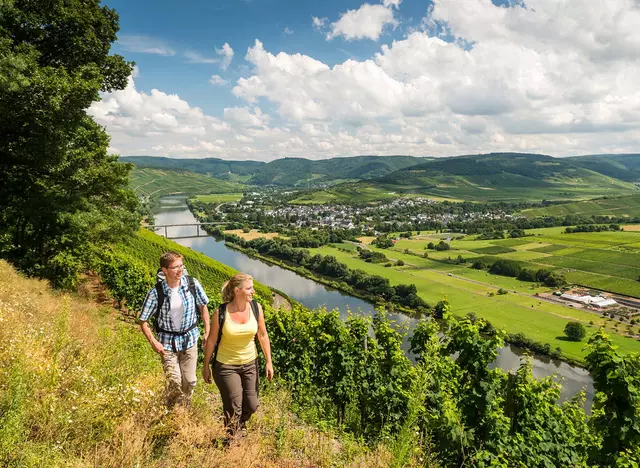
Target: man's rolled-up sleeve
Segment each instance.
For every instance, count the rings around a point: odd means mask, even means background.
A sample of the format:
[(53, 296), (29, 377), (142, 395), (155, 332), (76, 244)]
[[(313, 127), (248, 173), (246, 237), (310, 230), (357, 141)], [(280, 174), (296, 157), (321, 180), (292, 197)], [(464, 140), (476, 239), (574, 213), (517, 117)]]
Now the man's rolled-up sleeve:
[(198, 280), (194, 278), (194, 281), (196, 293), (196, 301), (197, 305), (201, 306), (206, 305), (210, 302), (202, 286)]

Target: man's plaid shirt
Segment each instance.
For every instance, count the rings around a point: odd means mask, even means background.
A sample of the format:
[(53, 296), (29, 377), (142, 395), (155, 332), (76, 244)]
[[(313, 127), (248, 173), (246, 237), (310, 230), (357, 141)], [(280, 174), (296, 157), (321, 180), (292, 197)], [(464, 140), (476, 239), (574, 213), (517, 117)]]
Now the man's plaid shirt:
[[(186, 275), (182, 275), (179, 293), (184, 305), (184, 312), (181, 324), (173, 324), (170, 315), (170, 298), (169, 289), (166, 281), (162, 281), (165, 298), (159, 316), (155, 318), (162, 329), (179, 332), (189, 328), (198, 321), (198, 306), (207, 305), (209, 300), (197, 278), (193, 278), (195, 287), (196, 297), (194, 302), (194, 295), (190, 292)], [(197, 326), (186, 334), (182, 335), (175, 335), (159, 332), (157, 338), (167, 351), (174, 351), (173, 344), (177, 350), (185, 350), (195, 345), (201, 332)], [(157, 291), (154, 287), (148, 293), (144, 301), (139, 318), (140, 321), (147, 321), (157, 313), (158, 299)]]

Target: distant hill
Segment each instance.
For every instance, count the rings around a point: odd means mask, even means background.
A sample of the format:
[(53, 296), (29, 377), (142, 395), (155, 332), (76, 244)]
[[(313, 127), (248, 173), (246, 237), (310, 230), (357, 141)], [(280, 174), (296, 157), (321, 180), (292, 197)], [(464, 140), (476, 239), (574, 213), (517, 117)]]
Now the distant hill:
[(345, 157), (322, 160), (312, 160), (301, 158), (283, 158), (268, 163), (253, 161), (227, 161), (216, 158), (194, 159), (176, 159), (163, 157), (141, 156), (126, 156), (119, 159), (124, 162), (134, 163), (136, 167), (188, 171), (210, 175), (219, 179), (240, 182), (246, 182), (256, 185), (303, 186), (321, 184), (329, 185), (349, 180), (354, 181), (371, 179), (382, 176), (412, 165), (423, 163), (426, 159), (410, 156), (367, 156)]
[(366, 180), (386, 175), (403, 168), (423, 163), (426, 159), (410, 156), (357, 156), (349, 157), (334, 158), (323, 160), (311, 160), (300, 158), (284, 158), (273, 161), (260, 168), (259, 172), (250, 179), (249, 183), (261, 185), (301, 186), (325, 183), (330, 184), (347, 180)]
[[(637, 188), (633, 184), (574, 165), (570, 160), (535, 154), (507, 153), (483, 154), (433, 159), (421, 164), (402, 169), (379, 178), (356, 184), (364, 191), (373, 185), (388, 192), (421, 194), (440, 197), (482, 201), (515, 200), (533, 200), (586, 199), (606, 195), (629, 195), (637, 192)], [(348, 191), (354, 191), (353, 184), (349, 184)], [(334, 192), (339, 192), (342, 186), (334, 187)]]
[(640, 154), (620, 154), (616, 155), (606, 154), (598, 155), (576, 156), (567, 159), (572, 165), (584, 168), (612, 177), (629, 182), (640, 182)]
[(576, 215), (591, 216), (595, 215), (620, 217), (621, 216), (635, 217), (640, 215), (640, 194), (623, 197), (611, 197), (568, 203), (546, 206), (546, 207), (523, 210), (521, 214), (529, 218), (533, 218), (543, 216), (565, 216)]
[(210, 175), (219, 179), (244, 182), (256, 173), (256, 172), (267, 163), (256, 161), (230, 161), (217, 158), (191, 159), (183, 159), (149, 156), (121, 156), (120, 159), (123, 162), (133, 163), (137, 168), (149, 168), (187, 171)]

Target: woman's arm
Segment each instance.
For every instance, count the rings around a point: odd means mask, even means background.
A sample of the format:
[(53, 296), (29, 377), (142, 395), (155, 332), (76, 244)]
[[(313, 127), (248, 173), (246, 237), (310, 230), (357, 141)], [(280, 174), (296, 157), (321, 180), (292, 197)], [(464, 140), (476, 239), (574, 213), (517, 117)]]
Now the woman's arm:
[(210, 361), (213, 355), (214, 349), (217, 343), (217, 339), (219, 332), (219, 312), (217, 308), (212, 317), (211, 331), (206, 342), (205, 351), (203, 370), (203, 378), (206, 383), (211, 383), (211, 376)]
[(271, 358), (271, 354), (270, 343), (264, 319), (264, 313), (261, 305), (258, 304), (259, 309), (258, 324), (258, 339), (266, 359), (266, 376), (269, 381), (272, 380), (274, 371)]

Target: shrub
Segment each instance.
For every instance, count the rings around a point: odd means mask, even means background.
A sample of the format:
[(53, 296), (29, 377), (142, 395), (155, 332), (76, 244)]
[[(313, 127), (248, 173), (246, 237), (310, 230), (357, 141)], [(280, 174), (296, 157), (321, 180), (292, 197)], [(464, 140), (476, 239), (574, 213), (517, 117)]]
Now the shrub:
[(396, 266), (404, 266), (405, 264), (403, 260), (399, 260), (396, 262)]
[(586, 330), (582, 323), (578, 322), (569, 322), (565, 327), (564, 332), (566, 336), (569, 340), (578, 342), (583, 340), (586, 335)]

